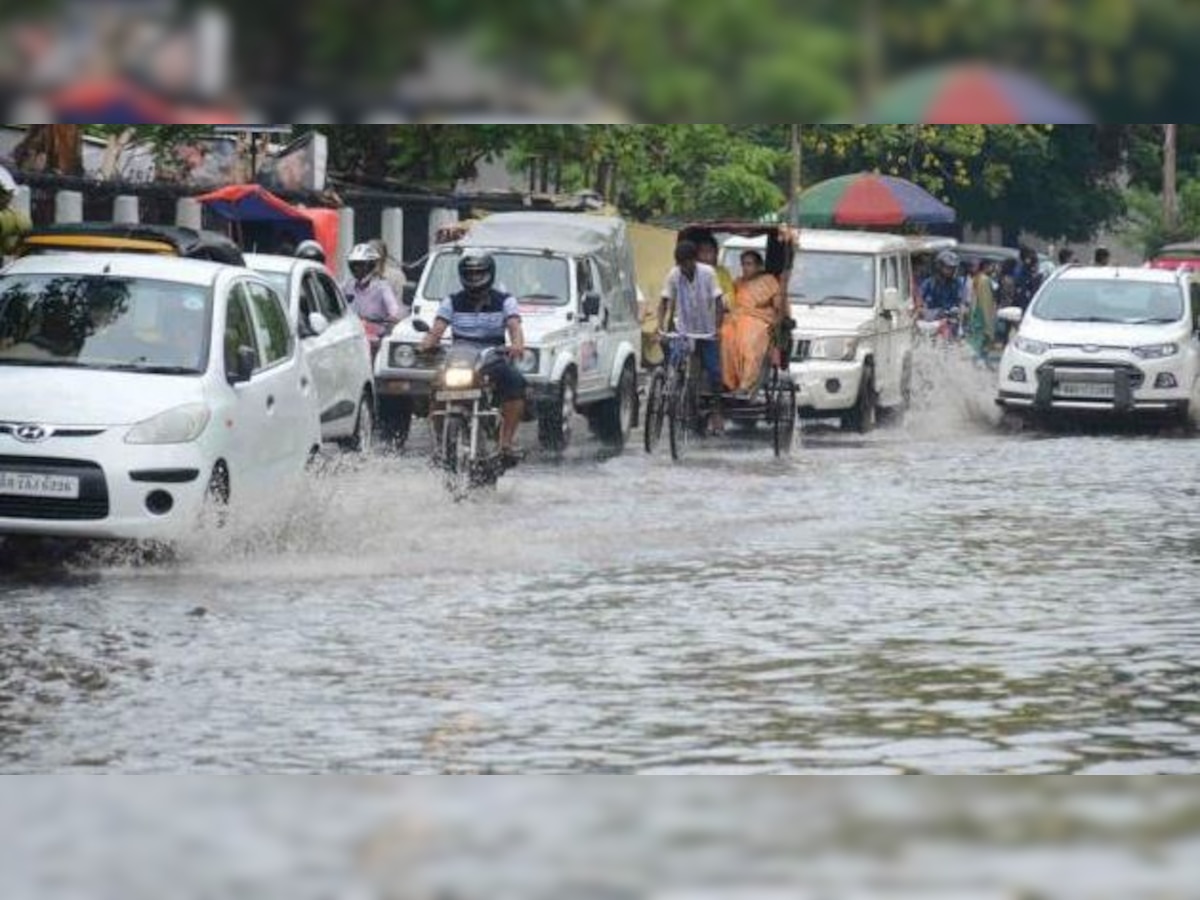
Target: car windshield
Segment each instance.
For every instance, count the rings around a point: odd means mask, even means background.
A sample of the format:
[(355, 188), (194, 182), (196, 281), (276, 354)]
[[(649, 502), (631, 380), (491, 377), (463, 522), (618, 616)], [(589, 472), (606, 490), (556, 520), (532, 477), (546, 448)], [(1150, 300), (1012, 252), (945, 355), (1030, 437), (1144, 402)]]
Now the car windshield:
[(155, 280), (104, 276), (39, 274), (0, 276), (0, 366), (16, 365), (81, 368), (167, 374), (199, 374), (207, 368), (211, 313), (210, 291), (207, 287)]
[(1182, 319), (1184, 312), (1183, 296), (1178, 286), (1171, 283), (1110, 279), (1064, 279), (1048, 284), (1037, 300), (1033, 313), (1038, 318), (1051, 321), (1138, 324), (1172, 323)]
[(875, 256), (863, 254), (814, 251), (804, 250), (797, 254), (787, 290), (794, 303), (813, 305), (850, 306), (869, 307), (874, 306), (875, 288)]
[[(555, 306), (566, 305), (570, 298), (569, 271), (567, 261), (563, 258), (537, 254), (492, 252), (497, 268), (497, 288), (514, 296), (523, 303)], [(444, 252), (433, 259), (424, 290), (424, 298), (431, 300), (440, 300), (462, 289), (457, 270), (462, 255)]]

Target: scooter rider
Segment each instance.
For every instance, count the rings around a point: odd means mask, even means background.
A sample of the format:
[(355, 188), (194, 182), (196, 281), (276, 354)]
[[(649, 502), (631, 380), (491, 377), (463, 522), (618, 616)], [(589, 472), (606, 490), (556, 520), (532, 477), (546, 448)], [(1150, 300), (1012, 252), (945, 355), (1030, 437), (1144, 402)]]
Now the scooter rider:
[(377, 275), (381, 258), (378, 250), (369, 244), (364, 243), (355, 246), (348, 257), (348, 266), (352, 275), (343, 285), (343, 291), (349, 304), (364, 321), (389, 329), (402, 318), (400, 305), (392, 289), (386, 280)]
[(519, 458), (515, 437), (525, 410), (526, 380), (513, 363), (525, 354), (525, 343), (518, 304), (514, 297), (495, 288), (496, 276), (496, 261), (488, 254), (463, 255), (459, 265), (459, 276), (463, 289), (445, 299), (437, 310), (435, 323), (422, 342), (421, 351), (428, 352), (438, 347), (447, 329), (452, 329), (454, 341), (483, 349), (504, 347), (506, 334), (509, 342), (507, 357), (495, 356), (485, 370), (496, 390), (501, 407), (500, 451), (506, 462), (511, 465)]
[(964, 284), (959, 275), (960, 259), (956, 253), (946, 250), (937, 255), (935, 266), (935, 271), (921, 284), (919, 293), (922, 306), (922, 318), (926, 321), (936, 321), (942, 319), (954, 319), (960, 315), (966, 303), (966, 293)]

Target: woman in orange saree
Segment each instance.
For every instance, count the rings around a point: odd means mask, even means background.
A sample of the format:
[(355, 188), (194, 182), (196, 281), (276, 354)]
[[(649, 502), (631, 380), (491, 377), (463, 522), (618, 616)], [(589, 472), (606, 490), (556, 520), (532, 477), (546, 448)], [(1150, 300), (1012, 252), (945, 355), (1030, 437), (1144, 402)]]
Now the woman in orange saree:
[(732, 392), (751, 393), (759, 387), (764, 362), (770, 349), (774, 330), (782, 319), (782, 295), (779, 279), (765, 271), (763, 257), (755, 251), (748, 251), (741, 256), (742, 275), (738, 280), (721, 328), (721, 355), (723, 379), (726, 388)]

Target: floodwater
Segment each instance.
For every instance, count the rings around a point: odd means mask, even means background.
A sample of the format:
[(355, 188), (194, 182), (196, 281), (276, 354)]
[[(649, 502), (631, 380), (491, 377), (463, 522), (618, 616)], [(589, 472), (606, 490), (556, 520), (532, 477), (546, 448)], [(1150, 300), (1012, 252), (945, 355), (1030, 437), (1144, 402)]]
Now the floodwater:
[(996, 426), (986, 374), (926, 361), (939, 388), (905, 423), (861, 439), (812, 428), (788, 461), (776, 462), (764, 438), (714, 441), (678, 465), (635, 449), (607, 460), (586, 444), (560, 463), (536, 459), (507, 477), (496, 492), (456, 506), (418, 456), (336, 465), (276, 511), (197, 535), (168, 560), (136, 561), (108, 550), (30, 559), (24, 546), (0, 545), (0, 771), (172, 773), (1013, 773), (1187, 774), (1200, 772), (1200, 483), (1197, 442), (1168, 434), (1011, 434)]

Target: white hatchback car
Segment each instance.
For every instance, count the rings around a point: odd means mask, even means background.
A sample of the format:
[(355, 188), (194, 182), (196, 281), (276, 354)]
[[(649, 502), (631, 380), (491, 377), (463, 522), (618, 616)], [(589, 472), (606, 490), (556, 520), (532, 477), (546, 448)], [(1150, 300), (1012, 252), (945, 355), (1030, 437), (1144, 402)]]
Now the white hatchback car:
[(321, 414), (323, 440), (337, 442), (347, 449), (365, 453), (371, 446), (376, 420), (373, 369), (369, 346), (362, 322), (348, 306), (341, 290), (330, 276), (325, 266), (312, 261), (285, 256), (246, 254), (246, 264), (265, 278), (285, 300), (292, 323), (301, 339), (305, 355), (314, 375)]
[(312, 375), (280, 299), (265, 280), (245, 268), (161, 257), (89, 254), (27, 257), (0, 273), (0, 534), (30, 534), (66, 537), (170, 540), (193, 528), (207, 498), (243, 505), (270, 504), (297, 478), (320, 443), (320, 427)]
[(1006, 410), (1019, 415), (1068, 411), (1110, 414), (1157, 413), (1190, 425), (1200, 407), (1200, 340), (1197, 336), (1197, 316), (1200, 312), (1200, 288), (1184, 273), (1147, 269), (1070, 267), (1058, 270), (1043, 286), (1024, 315), (1017, 307), (1000, 310), (1000, 318), (1020, 327), (1002, 357), (997, 403)]

